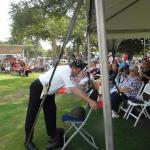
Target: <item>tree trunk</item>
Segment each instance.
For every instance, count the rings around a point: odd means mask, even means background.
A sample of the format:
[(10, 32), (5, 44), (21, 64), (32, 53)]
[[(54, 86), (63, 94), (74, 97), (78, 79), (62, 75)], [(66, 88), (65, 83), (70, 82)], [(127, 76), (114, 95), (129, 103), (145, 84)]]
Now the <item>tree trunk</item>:
[(77, 56), (79, 56), (80, 47), (81, 43), (81, 39), (79, 38), (77, 38), (76, 41), (77, 46), (77, 50), (76, 53), (77, 51)]
[(56, 48), (57, 50), (56, 39), (54, 38), (51, 39), (52, 46), (53, 58), (52, 57), (53, 61), (53, 65), (55, 65), (56, 61), (57, 53)]

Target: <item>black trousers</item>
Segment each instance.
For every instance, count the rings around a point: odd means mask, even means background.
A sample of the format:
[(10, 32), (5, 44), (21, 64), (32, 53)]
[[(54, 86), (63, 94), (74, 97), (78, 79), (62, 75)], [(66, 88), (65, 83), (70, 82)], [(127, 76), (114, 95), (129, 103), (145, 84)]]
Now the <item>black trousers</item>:
[[(26, 142), (28, 138), (32, 127), (34, 122), (39, 108), (41, 103), (42, 99), (40, 99), (40, 97), (43, 87), (39, 80), (39, 78), (31, 83), (30, 89), (30, 93), (28, 106), (26, 118), (25, 125), (25, 135), (26, 133), (25, 142)], [(56, 132), (56, 108), (55, 99), (55, 95), (53, 94), (54, 95), (49, 95), (47, 96), (43, 105), (43, 109), (45, 122), (48, 136), (52, 136), (51, 137), (55, 136)], [(31, 142), (33, 137), (33, 132), (30, 140)]]
[(123, 94), (121, 95), (117, 92), (115, 92), (111, 94), (111, 104), (112, 110), (115, 110), (113, 111), (118, 112), (119, 108), (121, 102), (127, 100), (128, 98), (125, 94), (121, 93)]

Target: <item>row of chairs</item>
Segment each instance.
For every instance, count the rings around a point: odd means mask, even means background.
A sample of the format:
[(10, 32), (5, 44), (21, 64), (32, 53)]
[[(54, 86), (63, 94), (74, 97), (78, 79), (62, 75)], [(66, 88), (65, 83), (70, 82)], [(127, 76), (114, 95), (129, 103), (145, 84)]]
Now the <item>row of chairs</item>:
[[(145, 83), (143, 83), (139, 92), (138, 93), (137, 97), (140, 99), (136, 100), (138, 99), (131, 99), (127, 100), (127, 106), (123, 104), (125, 103), (123, 101), (119, 109), (119, 111), (123, 111), (125, 113), (123, 117), (123, 118), (127, 120), (131, 115), (135, 120), (134, 125), (135, 128), (137, 124), (143, 113), (146, 118), (150, 119), (150, 115), (147, 111), (147, 107), (150, 106), (150, 83), (148, 83), (145, 85), (143, 84)], [(135, 114), (135, 109), (137, 110)]]

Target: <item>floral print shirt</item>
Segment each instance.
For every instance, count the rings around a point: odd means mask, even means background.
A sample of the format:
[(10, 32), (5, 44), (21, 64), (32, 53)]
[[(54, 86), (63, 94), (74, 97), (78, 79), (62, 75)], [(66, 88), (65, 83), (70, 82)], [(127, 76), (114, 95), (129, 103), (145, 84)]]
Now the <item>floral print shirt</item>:
[(125, 95), (129, 97), (134, 98), (136, 97), (142, 85), (142, 81), (140, 77), (139, 76), (135, 77), (131, 77), (129, 74), (127, 78), (120, 86), (122, 87), (126, 87), (130, 89), (129, 91), (124, 93)]

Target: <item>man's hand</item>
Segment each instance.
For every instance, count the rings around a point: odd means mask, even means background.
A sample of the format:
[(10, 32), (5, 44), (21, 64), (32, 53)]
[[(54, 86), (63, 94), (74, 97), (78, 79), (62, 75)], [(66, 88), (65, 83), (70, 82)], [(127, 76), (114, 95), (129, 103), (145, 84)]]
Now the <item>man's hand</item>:
[(95, 110), (99, 107), (98, 106), (96, 102), (97, 101), (92, 100), (88, 100), (90, 101), (88, 102), (91, 108)]

